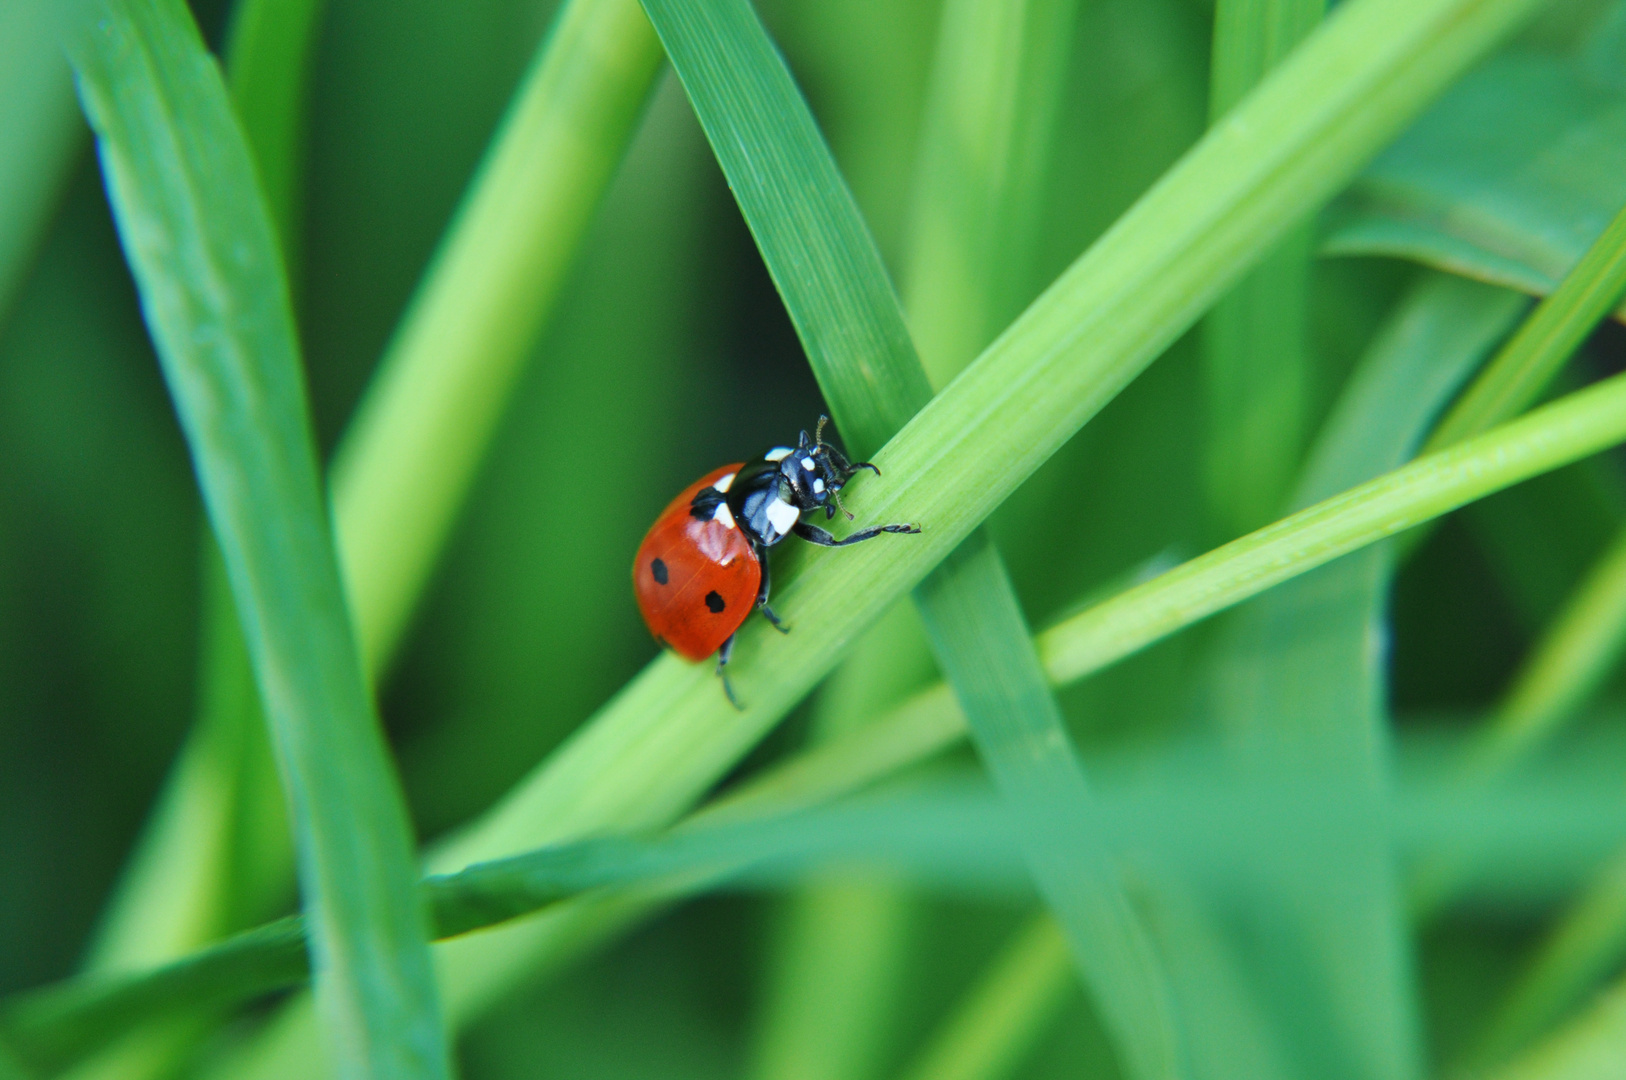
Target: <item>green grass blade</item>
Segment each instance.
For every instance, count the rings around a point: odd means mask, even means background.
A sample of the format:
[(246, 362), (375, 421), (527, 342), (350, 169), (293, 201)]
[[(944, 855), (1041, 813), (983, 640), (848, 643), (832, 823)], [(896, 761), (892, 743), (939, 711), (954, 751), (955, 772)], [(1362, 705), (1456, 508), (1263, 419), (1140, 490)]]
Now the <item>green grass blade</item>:
[(1583, 56), (1552, 56), (1515, 47), (1469, 75), (1374, 162), (1339, 203), (1322, 250), (1328, 254), (1397, 256), (1539, 296), (1551, 292), (1626, 200), (1626, 96), (1617, 82), (1597, 79)]
[[(1223, 536), (1237, 535), (1271, 520), (1281, 506), (1298, 465), (1308, 417), (1307, 288), (1313, 235), (1309, 225), (1301, 225), (1210, 311), (1203, 326), (1208, 430), (1206, 477), (1210, 506)], [(1210, 118), (1216, 123), (1321, 22), (1325, 0), (1220, 0), (1215, 9), (1210, 99)]]
[[(117, 968), (173, 956), (231, 929), (256, 921), (285, 894), (292, 853), (244, 642), (214, 538), (205, 530), (202, 538), (204, 605), (200, 703), (193, 730), (102, 919), (86, 961), (91, 968)], [(290, 280), (298, 277), (305, 109), (312, 54), (322, 11), (321, 0), (247, 0), (234, 8), (226, 56), (228, 84), (279, 239)], [(253, 837), (236, 835), (233, 821), (261, 825)], [(232, 854), (234, 846), (256, 853), (250, 860)]]
[(98, 138), (109, 193), (226, 561), (289, 787), (321, 993), (342, 1075), (445, 1076), (449, 1071), (412, 864), (410, 832), (353, 643), (320, 489), (293, 328), (276, 248), (243, 136), (235, 123), (221, 77), (179, 3), (111, 3), (72, 49), (82, 97)]
[(1013, 1074), (1038, 1035), (1051, 1023), (1076, 984), (1067, 939), (1050, 915), (1044, 913), (1031, 919), (1008, 943), (912, 1063), (901, 1071), (906, 1080), (1000, 1080)]
[(1479, 776), (1500, 775), (1546, 746), (1564, 725), (1576, 717), (1581, 707), (1600, 689), (1626, 648), (1626, 537), (1616, 538), (1583, 580), (1556, 619), (1533, 648), (1470, 755), (1470, 771)]
[[(951, 0), (939, 20), (920, 151), (915, 163), (904, 272), (905, 298), (912, 334), (933, 385), (945, 384), (1020, 306), (1020, 287), (1029, 280), (1041, 195), (1075, 6), (1071, 0), (1018, 3)], [(894, 1027), (899, 937), (913, 920), (913, 904), (893, 883), (839, 880), (815, 886), (789, 902), (777, 946), (753, 1074), (758, 1077), (839, 1078), (873, 1074), (884, 1051), (880, 1030)], [(924, 680), (899, 677), (930, 665), (930, 649), (915, 613), (902, 604), (870, 629), (819, 695), (819, 729), (866, 723)], [(860, 143), (870, 154), (847, 160), (855, 194), (879, 148), (873, 139)], [(862, 32), (849, 27), (842, 56), (877, 48), (868, 19)], [(850, 59), (839, 70), (854, 83), (873, 78)], [(873, 65), (897, 79), (900, 64)], [(872, 116), (873, 86), (862, 115)]]
[(1553, 292), (1545, 298), (1442, 421), (1429, 440), (1428, 449), (1446, 446), (1481, 432), (1525, 410), (1536, 401), (1560, 369), (1598, 323), (1608, 316), (1626, 291), (1626, 207), (1622, 208)]
[(932, 395), (872, 240), (814, 122), (777, 51), (748, 4), (735, 0), (655, 0), (644, 4), (699, 117), (788, 312), (851, 454), (865, 459), (881, 448)]
[[(782, 61), (745, 0), (645, 0), (645, 5), (717, 153), (834, 413), (856, 455), (867, 456), (884, 443), (931, 395), (873, 241)], [(1088, 820), (1094, 811), (1004, 566), (985, 535), (975, 534), (916, 590), (916, 599), (941, 666), (964, 703), (978, 749), (1015, 809), (1043, 894), (1058, 913), (1131, 1073), (1143, 1077), (1177, 1075), (1178, 1044), (1154, 956)]]
[[(794, 644), (746, 629), (736, 650), (736, 683), (748, 708), (741, 714), (730, 709), (710, 673), (669, 657), (656, 660), (490, 813), (434, 856), (437, 867), (450, 868), (591, 831), (660, 823), (692, 803), (834, 664), (844, 645), (941, 559), (1073, 431), (1173, 339), (1285, 229), (1347, 179), (1376, 148), (1535, 6), (1526, 0), (1352, 0), (1193, 151), (877, 457), (888, 482), (856, 488), (850, 506), (867, 520), (920, 519), (929, 529), (909, 543), (863, 545), (828, 557), (798, 551), (776, 575), (776, 595), (798, 630)], [(448, 1010), (463, 1019), (598, 925), (589, 907), (447, 946), (444, 957)], [(257, 1051), (267, 1076), (299, 1071), (312, 1043), (293, 1018)]]

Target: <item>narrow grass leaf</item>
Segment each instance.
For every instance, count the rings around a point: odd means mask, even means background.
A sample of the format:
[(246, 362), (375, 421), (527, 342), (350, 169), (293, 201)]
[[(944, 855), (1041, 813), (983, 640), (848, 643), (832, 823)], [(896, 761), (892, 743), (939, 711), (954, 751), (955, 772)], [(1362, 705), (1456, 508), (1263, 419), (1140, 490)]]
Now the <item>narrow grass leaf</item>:
[[(1313, 243), (1312, 227), (1303, 223), (1209, 311), (1202, 328), (1208, 427), (1206, 475), (1210, 508), (1223, 535), (1236, 535), (1271, 520), (1280, 508), (1299, 463), (1306, 428), (1310, 380), (1307, 329), (1308, 274)], [(1321, 21), (1326, 0), (1221, 0), (1215, 8), (1210, 98), (1210, 120), (1218, 122)]]
[(1398, 256), (1536, 295), (1549, 294), (1626, 201), (1626, 96), (1618, 85), (1592, 79), (1581, 59), (1545, 55), (1514, 49), (1469, 74), (1413, 127), (1372, 163), (1337, 206), (1321, 249), (1326, 254)]
[[(747, 0), (645, 0), (645, 5), (717, 153), (834, 413), (856, 455), (867, 456), (879, 448), (930, 398), (930, 388), (876, 249), (806, 106)], [(916, 600), (941, 665), (965, 707), (979, 751), (1014, 809), (1042, 891), (1074, 941), (1075, 955), (1132, 1075), (1148, 1078), (1178, 1074), (1177, 1037), (1151, 949), (1088, 819), (1094, 812), (1060, 715), (1038, 662), (1011, 583), (991, 542), (977, 532), (916, 590)]]
[(1513, 1061), (1479, 1074), (1490, 1080), (1605, 1080), (1618, 1074), (1622, 1046), (1626, 1044), (1626, 984), (1618, 983), (1598, 996), (1585, 1011), (1547, 1039)]
[(1057, 626), (1043, 636), (1042, 654), (1053, 679), (1070, 681), (1130, 655), (1167, 634), (1357, 548), (1392, 535), (1496, 491), (1616, 444), (1626, 430), (1626, 418), (1617, 413), (1626, 399), (1626, 381), (1617, 376), (1534, 411), (1487, 434), (1427, 456), (1226, 545)]
[(1557, 287), (1535, 310), (1445, 417), (1427, 442), (1431, 450), (1479, 433), (1525, 410), (1537, 399), (1592, 330), (1617, 305), (1626, 289), (1626, 201)]
[(96, 131), (110, 197), (227, 566), (289, 789), (322, 1000), (342, 1076), (433, 1077), (450, 1075), (412, 863), (410, 832), (354, 646), (322, 499), (291, 318), (277, 251), (244, 139), (234, 120), (221, 77), (183, 6), (168, 0), (118, 2), (101, 9), (71, 48), (86, 110)]
[(1033, 917), (1014, 935), (917, 1056), (901, 1073), (908, 1080), (1000, 1080), (1014, 1074), (1037, 1038), (1056, 1017), (1076, 983), (1066, 937), (1048, 913)]
[[(928, 530), (908, 543), (864, 545), (838, 553), (793, 553), (776, 572), (776, 596), (796, 622), (796, 642), (747, 629), (735, 649), (736, 683), (747, 706), (742, 714), (730, 709), (711, 673), (668, 656), (655, 661), (485, 817), (434, 855), (435, 865), (448, 869), (591, 831), (646, 826), (670, 820), (694, 801), (833, 665), (849, 642), (948, 553), (1043, 460), (1193, 321), (1198, 313), (1304, 212), (1329, 196), (1424, 105), (1535, 7), (1532, 0), (1351, 0), (1175, 168), (972, 365), (876, 456), (888, 479), (858, 488), (848, 506), (867, 520), (921, 520)], [(450, 1012), (459, 1022), (583, 938), (601, 933), (613, 914), (584, 904), (446, 947), (443, 968)], [(285, 1076), (302, 1069), (312, 1046), (308, 1022), (294, 1015), (253, 1051), (266, 1076)], [(1117, 657), (1096, 649), (1084, 665)], [(1167, 633), (1182, 623), (1155, 618)]]

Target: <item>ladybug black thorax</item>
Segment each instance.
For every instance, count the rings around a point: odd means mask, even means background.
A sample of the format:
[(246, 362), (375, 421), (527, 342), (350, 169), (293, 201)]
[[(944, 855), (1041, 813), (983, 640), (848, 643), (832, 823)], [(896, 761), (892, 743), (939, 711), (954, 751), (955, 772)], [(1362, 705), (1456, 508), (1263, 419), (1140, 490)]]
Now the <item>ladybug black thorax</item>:
[(698, 518), (711, 518), (719, 515), (719, 504), (725, 504), (733, 522), (759, 550), (775, 545), (791, 533), (803, 513), (823, 509), (827, 518), (835, 515), (839, 491), (857, 470), (875, 467), (866, 463), (850, 463), (840, 451), (803, 431), (797, 447), (775, 447), (742, 466), (736, 474), (697, 494), (691, 502), (691, 514)]

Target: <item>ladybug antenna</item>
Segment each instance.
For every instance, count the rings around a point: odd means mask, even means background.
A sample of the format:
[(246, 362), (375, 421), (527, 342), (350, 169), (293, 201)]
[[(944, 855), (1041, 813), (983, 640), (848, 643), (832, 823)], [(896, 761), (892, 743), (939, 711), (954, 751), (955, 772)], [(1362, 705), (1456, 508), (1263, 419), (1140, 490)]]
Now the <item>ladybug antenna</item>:
[(814, 438), (816, 446), (821, 447), (825, 445), (822, 437), (822, 433), (829, 421), (829, 416), (821, 414), (816, 427)]

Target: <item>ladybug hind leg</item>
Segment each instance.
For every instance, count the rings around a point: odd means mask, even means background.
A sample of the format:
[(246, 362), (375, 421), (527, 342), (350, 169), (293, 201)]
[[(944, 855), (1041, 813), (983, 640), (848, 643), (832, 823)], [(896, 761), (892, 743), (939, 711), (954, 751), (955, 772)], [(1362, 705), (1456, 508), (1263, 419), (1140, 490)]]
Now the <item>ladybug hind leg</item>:
[(730, 635), (719, 648), (716, 673), (722, 683), (723, 688), (730, 703), (736, 710), (743, 711), (743, 707), (735, 695), (733, 688), (726, 672), (726, 667), (729, 661), (736, 636)]

